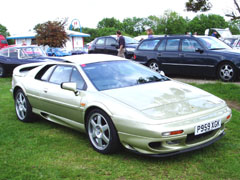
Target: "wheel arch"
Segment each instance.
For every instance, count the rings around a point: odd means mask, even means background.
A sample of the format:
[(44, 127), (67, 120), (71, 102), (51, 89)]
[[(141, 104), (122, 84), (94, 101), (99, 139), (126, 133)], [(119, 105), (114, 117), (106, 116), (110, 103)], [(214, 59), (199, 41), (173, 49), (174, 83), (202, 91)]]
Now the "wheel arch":
[(13, 90), (13, 96), (15, 99), (15, 96), (18, 90), (20, 89), (24, 92), (25, 96), (27, 96), (25, 91), (22, 87), (18, 86), (15, 86)]
[(103, 111), (111, 118), (111, 114), (112, 115), (108, 109), (102, 106), (95, 105), (91, 105), (93, 106), (89, 106), (85, 111), (84, 116), (84, 122), (85, 128), (86, 130), (86, 126), (87, 118), (90, 112), (94, 109), (99, 109)]

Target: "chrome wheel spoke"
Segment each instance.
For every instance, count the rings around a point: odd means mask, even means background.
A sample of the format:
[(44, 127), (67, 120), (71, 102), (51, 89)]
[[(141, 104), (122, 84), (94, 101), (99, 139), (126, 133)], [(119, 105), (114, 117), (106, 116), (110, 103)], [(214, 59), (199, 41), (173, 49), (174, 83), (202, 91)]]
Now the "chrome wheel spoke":
[(109, 143), (109, 138), (104, 135), (106, 134), (103, 134), (103, 138), (102, 136), (103, 141), (107, 144)]
[(107, 124), (103, 126), (102, 127), (102, 131), (105, 132), (107, 130), (109, 130), (109, 126)]

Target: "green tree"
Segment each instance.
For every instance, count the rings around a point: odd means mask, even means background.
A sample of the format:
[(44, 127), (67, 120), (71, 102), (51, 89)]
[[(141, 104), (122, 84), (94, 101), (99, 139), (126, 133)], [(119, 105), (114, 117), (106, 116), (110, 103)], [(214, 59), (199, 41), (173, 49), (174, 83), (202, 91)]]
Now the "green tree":
[(232, 34), (235, 35), (240, 34), (240, 29), (239, 31), (240, 24), (240, 20), (233, 20), (235, 21), (230, 21), (229, 23), (229, 27)]
[(6, 27), (0, 24), (0, 34), (6, 37), (9, 36), (10, 36), (10, 35)]
[(187, 23), (186, 19), (185, 19), (181, 16), (178, 13), (174, 12), (167, 10), (169, 11), (165, 11), (164, 15), (161, 17), (160, 18), (160, 25), (159, 23), (158, 28), (161, 34), (184, 34), (186, 32), (187, 28)]
[(34, 28), (37, 34), (36, 36), (36, 40), (38, 45), (47, 45), (51, 47), (63, 47), (66, 43), (68, 39), (68, 36), (65, 30), (66, 20), (62, 21), (48, 21), (42, 24), (37, 24)]
[(103, 28), (112, 28), (119, 29), (119, 31), (122, 27), (122, 23), (118, 20), (113, 17), (111, 18), (105, 18), (103, 19), (99, 22), (98, 23), (97, 27), (98, 29)]
[(126, 18), (124, 19), (122, 24), (123, 24), (122, 30), (127, 34), (131, 35), (132, 36), (137, 36), (141, 34), (145, 31), (145, 28), (146, 24), (144, 24), (144, 19), (142, 18), (132, 17), (134, 18)]
[(228, 24), (222, 16), (213, 14), (207, 15), (202, 14), (193, 18), (188, 24), (188, 26), (187, 31), (194, 32), (198, 32), (196, 33), (201, 34), (203, 35), (206, 29), (213, 28), (227, 28), (228, 26)]
[[(212, 8), (212, 4), (208, 1), (210, 0), (188, 0), (185, 4), (186, 10), (188, 11), (197, 12), (201, 11), (199, 12), (204, 12), (208, 11)], [(239, 1), (237, 0), (233, 0), (234, 5), (235, 9), (236, 10), (230, 10), (229, 12), (225, 14), (227, 17), (231, 17), (231, 20), (236, 20), (240, 19), (240, 8)]]
[(212, 8), (212, 4), (208, 1), (210, 0), (188, 0), (188, 2), (186, 2), (185, 7), (186, 5), (186, 10), (188, 11), (199, 12), (197, 11), (204, 12), (205, 12), (211, 9)]

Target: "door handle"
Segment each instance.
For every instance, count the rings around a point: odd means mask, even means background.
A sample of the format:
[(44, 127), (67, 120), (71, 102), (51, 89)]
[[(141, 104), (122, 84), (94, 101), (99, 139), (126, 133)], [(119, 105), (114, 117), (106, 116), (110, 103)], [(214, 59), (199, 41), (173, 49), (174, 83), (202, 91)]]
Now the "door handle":
[(180, 58), (181, 57), (184, 57), (184, 54), (183, 53), (179, 53)]
[(157, 56), (160, 57), (161, 57), (161, 53), (158, 53)]

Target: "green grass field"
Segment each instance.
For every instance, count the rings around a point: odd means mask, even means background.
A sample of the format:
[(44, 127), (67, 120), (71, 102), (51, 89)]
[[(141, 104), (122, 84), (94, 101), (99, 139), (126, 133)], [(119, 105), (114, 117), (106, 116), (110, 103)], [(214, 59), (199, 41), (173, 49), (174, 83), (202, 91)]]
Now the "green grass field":
[[(18, 120), (15, 114), (13, 99), (9, 90), (11, 85), (11, 78), (0, 78), (0, 180), (58, 180), (63, 179), (67, 180), (94, 179), (98, 180), (105, 179), (127, 180), (128, 179), (147, 180), (152, 179), (156, 180), (163, 179), (190, 179), (194, 180), (201, 179), (215, 179), (240, 179), (240, 112), (233, 108), (233, 117), (226, 127), (226, 135), (219, 141), (203, 149), (171, 157), (163, 158), (152, 158), (140, 156), (129, 152), (124, 149), (117, 154), (111, 155), (103, 155), (96, 152), (92, 149), (86, 135), (62, 126), (40, 119), (33, 123), (23, 123)], [(226, 100), (233, 101), (240, 104), (240, 87), (232, 84), (228, 84), (216, 83), (217, 84), (196, 85)]]

